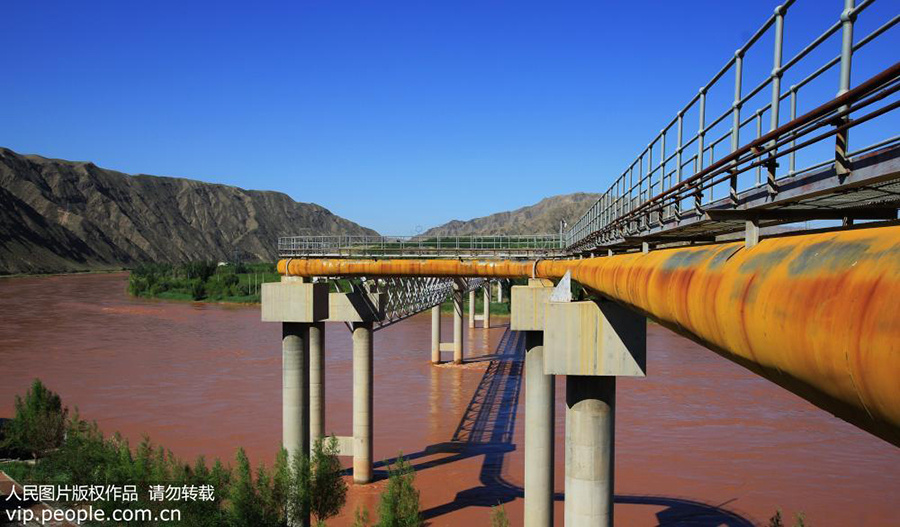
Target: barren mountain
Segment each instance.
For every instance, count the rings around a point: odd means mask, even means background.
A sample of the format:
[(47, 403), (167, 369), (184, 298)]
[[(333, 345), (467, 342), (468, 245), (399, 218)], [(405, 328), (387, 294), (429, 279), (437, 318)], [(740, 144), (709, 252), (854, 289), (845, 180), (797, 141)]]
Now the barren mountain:
[(138, 175), (134, 176), (100, 168), (90, 162), (74, 162), (19, 154), (0, 147), (0, 274), (68, 271), (130, 267), (141, 262), (178, 262), (190, 260), (230, 260), (236, 255), (245, 260), (273, 260), (277, 257), (277, 237), (308, 232), (342, 234), (376, 234), (315, 204), (297, 203), (284, 193), (251, 190), (178, 178)]
[(571, 225), (599, 198), (601, 194), (583, 193), (547, 197), (536, 204), (505, 212), (498, 213), (466, 221), (454, 220), (426, 231), (425, 235), (461, 235), (484, 234), (554, 234), (559, 232), (559, 223), (561, 219)]

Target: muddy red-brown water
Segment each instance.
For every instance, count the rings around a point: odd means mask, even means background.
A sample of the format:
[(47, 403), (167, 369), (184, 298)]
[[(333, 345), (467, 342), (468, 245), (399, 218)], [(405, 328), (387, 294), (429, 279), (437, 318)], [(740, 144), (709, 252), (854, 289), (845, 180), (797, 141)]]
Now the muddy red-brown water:
[[(616, 524), (630, 526), (674, 525), (739, 526), (763, 524), (780, 507), (788, 516), (802, 510), (811, 526), (900, 525), (900, 450), (833, 417), (788, 392), (692, 342), (655, 325), (648, 326), (648, 378), (618, 381), (616, 427)], [(127, 275), (117, 274), (0, 279), (0, 416), (12, 416), (14, 395), (23, 394), (36, 376), (108, 433), (119, 430), (134, 443), (144, 434), (187, 460), (201, 455), (232, 460), (237, 447), (244, 446), (253, 462), (271, 463), (281, 440), (280, 328), (260, 322), (259, 307), (158, 301), (130, 298), (125, 291)], [(502, 502), (514, 526), (522, 523), (524, 380), (519, 336), (507, 331), (505, 319), (495, 317), (496, 328), (465, 330), (466, 349), (472, 361), (462, 367), (430, 365), (430, 316), (427, 312), (375, 333), (374, 459), (389, 459), (402, 450), (415, 467), (423, 514), (431, 525), (489, 525), (490, 506)], [(351, 435), (351, 338), (343, 324), (329, 324), (326, 339), (327, 431), (339, 435)], [(563, 524), (563, 488), (564, 380), (557, 380), (556, 524)], [(366, 505), (374, 513), (384, 482), (352, 488), (345, 512), (330, 525), (347, 525), (357, 504)], [(444, 339), (451, 335), (452, 320), (444, 316)], [(384, 478), (384, 466), (377, 466), (376, 477)]]

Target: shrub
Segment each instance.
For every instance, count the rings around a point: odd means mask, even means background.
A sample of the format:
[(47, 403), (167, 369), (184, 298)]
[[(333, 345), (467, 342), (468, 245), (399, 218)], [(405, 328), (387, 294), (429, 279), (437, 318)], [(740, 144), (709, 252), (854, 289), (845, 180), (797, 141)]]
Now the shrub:
[(313, 446), (312, 458), (310, 462), (310, 509), (312, 513), (320, 523), (338, 514), (345, 504), (347, 491), (347, 486), (341, 474), (342, 468), (338, 456), (339, 450), (337, 438), (332, 436), (326, 439), (317, 439)]
[(193, 300), (198, 301), (204, 299), (206, 296), (206, 290), (204, 282), (200, 280), (193, 280), (191, 284), (191, 295)]
[(146, 278), (133, 274), (129, 278), (129, 285), (128, 287), (129, 293), (135, 296), (140, 296), (150, 288), (146, 279)]
[(235, 527), (241, 527), (253, 525), (262, 525), (263, 513), (257, 489), (252, 480), (250, 464), (243, 448), (239, 448), (236, 457), (237, 465), (235, 469), (234, 480), (231, 486), (229, 496), (230, 500), (229, 519), (229, 524)]
[(368, 509), (356, 507), (355, 516), (354, 522), (352, 527), (369, 527), (370, 523), (370, 519)]
[(768, 527), (784, 527), (782, 519), (781, 511), (779, 508), (775, 513), (769, 520)]
[(207, 281), (216, 271), (218, 265), (214, 262), (204, 262), (191, 262), (184, 264), (183, 268), (188, 278), (196, 278), (203, 282)]
[[(781, 509), (777, 509), (774, 515), (770, 518), (768, 522), (767, 527), (785, 527), (785, 524), (783, 522)], [(794, 527), (806, 527), (805, 516), (803, 512), (799, 512), (795, 514), (795, 522)]]
[(386, 490), (382, 493), (379, 508), (379, 527), (417, 527), (421, 525), (421, 517), (419, 511), (419, 493), (414, 484), (415, 474), (413, 468), (400, 454), (397, 459), (396, 464), (388, 467), (389, 479)]
[(491, 527), (509, 527), (509, 520), (504, 508), (499, 502), (497, 506), (492, 507), (491, 516)]
[(298, 518), (308, 518), (310, 507), (310, 465), (307, 457), (297, 455), (290, 458), (290, 474), (289, 487), (287, 492), (286, 507), (286, 513), (290, 524), (295, 524), (299, 523)]
[(63, 407), (59, 396), (45, 387), (40, 380), (35, 379), (24, 399), (16, 395), (15, 400), (15, 417), (4, 426), (3, 440), (0, 444), (0, 451), (15, 457), (31, 456), (35, 458), (46, 451), (59, 447), (62, 443), (65, 435), (68, 412), (67, 408)]

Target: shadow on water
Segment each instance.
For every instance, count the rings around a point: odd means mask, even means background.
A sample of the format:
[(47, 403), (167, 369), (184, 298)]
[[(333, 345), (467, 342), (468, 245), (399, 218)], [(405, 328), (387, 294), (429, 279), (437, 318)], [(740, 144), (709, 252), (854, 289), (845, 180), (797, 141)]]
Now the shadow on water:
[[(420, 471), (477, 456), (484, 456), (479, 476), (480, 485), (457, 493), (453, 501), (421, 511), (422, 517), (428, 520), (468, 507), (491, 507), (524, 497), (524, 489), (505, 480), (503, 476), (503, 465), (506, 454), (516, 449), (513, 438), (524, 369), (524, 333), (512, 331), (507, 328), (498, 345), (495, 353), (489, 356), (490, 362), (450, 441), (430, 445), (421, 451), (404, 455), (416, 471)], [(728, 502), (718, 505), (672, 497), (632, 495), (616, 495), (614, 502), (618, 504), (647, 505), (666, 508), (656, 514), (659, 526), (676, 527), (753, 527), (753, 523), (747, 519), (723, 508)], [(387, 478), (387, 466), (397, 461), (393, 458), (375, 464), (375, 479)], [(564, 498), (564, 493), (556, 493), (554, 499), (561, 502)]]

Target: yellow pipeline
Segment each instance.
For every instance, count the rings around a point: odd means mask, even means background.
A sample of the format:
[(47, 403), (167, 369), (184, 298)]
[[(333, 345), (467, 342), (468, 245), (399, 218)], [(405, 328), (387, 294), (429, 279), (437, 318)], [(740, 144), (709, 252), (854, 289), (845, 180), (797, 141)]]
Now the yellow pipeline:
[(278, 263), (279, 272), (303, 276), (452, 276), (531, 277), (558, 279), (570, 270), (573, 278), (590, 289), (644, 313), (664, 325), (691, 338), (865, 430), (900, 447), (900, 225), (765, 239), (749, 250), (741, 242), (671, 249), (590, 259), (526, 261), (390, 260), (284, 260)]

